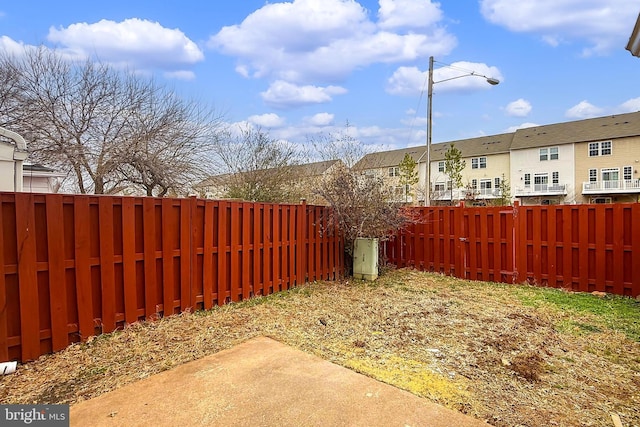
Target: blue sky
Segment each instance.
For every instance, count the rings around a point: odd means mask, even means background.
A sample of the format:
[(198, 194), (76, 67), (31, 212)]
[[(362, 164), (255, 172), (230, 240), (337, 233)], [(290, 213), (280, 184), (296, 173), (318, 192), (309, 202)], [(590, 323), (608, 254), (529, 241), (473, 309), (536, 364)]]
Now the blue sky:
[(438, 3), (427, 0), (319, 0), (206, 2), (187, 0), (176, 2), (112, 0), (108, 2), (54, 1), (0, 1), (0, 49), (19, 54), (24, 47), (43, 44), (77, 57), (96, 55), (103, 61), (151, 75), (175, 88), (178, 93), (214, 106), (229, 124), (259, 126), (273, 137), (302, 145), (311, 135), (340, 132), (349, 121), (351, 135), (378, 149), (394, 149), (426, 143), (426, 76), (430, 54), (436, 58), (435, 81), (471, 71), (500, 79), (500, 86), (490, 86), (482, 78), (466, 77), (433, 85), (433, 143), (508, 132), (522, 126), (539, 125), (640, 110), (640, 60), (624, 50), (640, 10), (640, 0), (444, 0)]

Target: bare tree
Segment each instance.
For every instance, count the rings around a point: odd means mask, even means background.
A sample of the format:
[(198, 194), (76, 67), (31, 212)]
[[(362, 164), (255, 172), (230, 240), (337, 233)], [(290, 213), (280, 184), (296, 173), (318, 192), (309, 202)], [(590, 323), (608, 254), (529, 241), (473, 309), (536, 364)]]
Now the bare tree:
[(132, 185), (142, 187), (146, 194), (165, 194), (171, 189), (176, 190), (183, 185), (196, 167), (201, 164), (194, 153), (206, 147), (204, 134), (215, 127), (215, 120), (211, 121), (212, 115), (191, 116), (195, 109), (193, 104), (183, 102), (167, 89), (156, 85), (153, 81), (130, 72), (120, 72), (105, 64), (90, 60), (74, 62), (54, 51), (41, 47), (37, 49), (25, 49), (24, 54), (18, 57), (5, 55), (0, 58), (0, 70), (10, 66), (18, 77), (18, 90), (14, 92), (14, 102), (18, 102), (22, 116), (12, 113), (14, 126), (30, 141), (32, 161), (45, 163), (71, 173), (75, 179), (76, 191), (100, 194), (119, 191)]
[(359, 140), (352, 135), (351, 126), (347, 120), (344, 128), (338, 132), (333, 133), (308, 136), (307, 139), (314, 152), (314, 157), (318, 157), (323, 160), (340, 160), (349, 168), (355, 166), (364, 156), (372, 151), (367, 149)]
[(127, 182), (139, 186), (149, 196), (164, 196), (168, 194), (181, 195), (189, 192), (196, 182), (202, 181), (207, 175), (207, 166), (211, 159), (211, 144), (222, 127), (222, 118), (216, 115), (214, 110), (202, 108), (198, 103), (184, 100), (163, 88), (157, 88), (148, 92), (147, 97), (130, 120), (134, 131), (130, 141), (121, 147), (121, 157), (123, 162), (117, 170)]
[(213, 145), (217, 168), (222, 173), (208, 180), (213, 184), (224, 188), (224, 197), (237, 198), (250, 201), (275, 202), (297, 202), (301, 196), (296, 184), (299, 179), (299, 169), (291, 167), (300, 163), (300, 155), (295, 147), (285, 142), (272, 139), (264, 130), (247, 127), (240, 130), (240, 133), (235, 135), (230, 132), (219, 136)]
[(403, 208), (402, 203), (396, 201), (391, 189), (385, 182), (384, 177), (377, 175), (367, 175), (349, 168), (340, 163), (329, 175), (320, 181), (316, 191), (319, 196), (326, 200), (330, 207), (328, 221), (329, 230), (337, 227), (344, 236), (345, 240), (345, 265), (351, 269), (353, 258), (354, 241), (358, 238), (377, 238), (384, 241), (393, 237), (401, 229), (407, 225), (417, 221), (417, 211)]

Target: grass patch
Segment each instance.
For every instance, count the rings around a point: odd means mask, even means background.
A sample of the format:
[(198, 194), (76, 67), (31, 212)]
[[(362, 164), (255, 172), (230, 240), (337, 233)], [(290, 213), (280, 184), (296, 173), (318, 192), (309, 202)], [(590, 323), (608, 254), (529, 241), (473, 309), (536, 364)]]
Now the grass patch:
[(558, 324), (559, 329), (579, 334), (600, 333), (606, 328), (623, 333), (631, 340), (640, 341), (640, 302), (631, 298), (611, 295), (600, 297), (586, 293), (567, 292), (562, 290), (549, 288), (540, 288), (524, 286), (514, 288), (515, 293), (523, 305), (537, 308), (548, 307), (571, 314), (583, 315), (588, 321), (569, 319)]
[(359, 372), (408, 391), (416, 395), (429, 398), (451, 408), (461, 408), (468, 400), (469, 394), (464, 384), (432, 371), (431, 367), (427, 363), (395, 356), (379, 360), (367, 358), (350, 359), (345, 362), (345, 366)]

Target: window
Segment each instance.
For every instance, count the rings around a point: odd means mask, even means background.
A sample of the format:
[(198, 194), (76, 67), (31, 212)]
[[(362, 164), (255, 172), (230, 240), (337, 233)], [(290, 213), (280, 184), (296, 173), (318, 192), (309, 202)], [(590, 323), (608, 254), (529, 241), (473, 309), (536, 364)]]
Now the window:
[(625, 166), (623, 169), (623, 178), (625, 181), (629, 181), (632, 180), (633, 177), (632, 168), (631, 166)]
[(540, 153), (539, 155), (540, 161), (547, 161), (548, 159), (548, 150), (547, 148), (543, 148), (538, 152)]
[(600, 204), (605, 204), (612, 203), (612, 198), (610, 197), (596, 197), (598, 198), (593, 198), (591, 199), (591, 203)]
[(619, 187), (619, 168), (603, 168), (601, 171), (601, 175), (605, 190), (606, 189), (611, 189)]
[(600, 142), (589, 143), (589, 156), (592, 157), (597, 156), (612, 155), (612, 141), (604, 141)]
[(472, 158), (471, 161), (472, 165), (472, 169), (486, 168), (487, 166), (487, 158), (485, 157), (480, 157), (478, 158)]
[(544, 173), (540, 173), (542, 174), (535, 174), (534, 177), (534, 185), (538, 186), (542, 186), (542, 185), (546, 186), (548, 183), (548, 174)]
[(552, 184), (556, 185), (559, 184), (559, 172), (552, 172)]
[(589, 169), (589, 182), (597, 182), (597, 169)]
[(400, 175), (399, 171), (399, 167), (390, 167), (389, 170), (389, 176), (391, 177), (398, 176)]
[(530, 187), (531, 183), (531, 174), (527, 173), (525, 174), (524, 175), (524, 183), (525, 187)]
[(436, 183), (435, 186), (435, 191), (444, 191), (445, 189), (445, 183)]
[(472, 179), (472, 187), (473, 189), (477, 189), (477, 185), (478, 183), (477, 179)]
[(492, 187), (492, 183), (490, 179), (481, 179), (480, 182), (480, 189), (483, 190), (490, 190)]
[(441, 172), (445, 172), (445, 163), (444, 161), (440, 161), (439, 163), (438, 161), (438, 171)]
[(550, 160), (559, 160), (558, 147), (552, 147), (550, 148), (549, 149), (549, 156)]
[(500, 188), (500, 179), (501, 178), (498, 177), (494, 178), (494, 182), (495, 186), (496, 189)]

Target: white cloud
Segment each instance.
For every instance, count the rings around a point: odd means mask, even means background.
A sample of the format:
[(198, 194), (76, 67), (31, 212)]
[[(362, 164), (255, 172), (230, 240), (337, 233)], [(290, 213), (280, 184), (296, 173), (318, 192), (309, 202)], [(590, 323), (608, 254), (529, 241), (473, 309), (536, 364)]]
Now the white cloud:
[(10, 38), (6, 36), (0, 36), (0, 51), (5, 52), (11, 55), (19, 55), (24, 53), (25, 45), (21, 42), (17, 42)]
[(305, 120), (306, 122), (313, 126), (326, 126), (332, 124), (336, 115), (325, 112), (323, 113), (319, 113), (314, 115), (310, 117)]
[(526, 122), (519, 125), (513, 126), (510, 127), (505, 130), (505, 133), (510, 133), (514, 132), (519, 129), (521, 129), (539, 126), (539, 124), (528, 122)]
[[(494, 78), (499, 80), (503, 79), (499, 69), (482, 63), (473, 63), (462, 61), (435, 69), (433, 74), (434, 84), (434, 91), (442, 92), (453, 91), (462, 91), (484, 89), (491, 87), (483, 76)], [(422, 71), (415, 67), (399, 67), (387, 81), (386, 91), (393, 95), (413, 96), (427, 90), (428, 76), (428, 71)]]
[(630, 99), (629, 100), (621, 104), (619, 108), (620, 112), (626, 113), (627, 112), (635, 112), (640, 111), (640, 97), (636, 98)]
[(595, 106), (585, 100), (583, 100), (578, 104), (570, 108), (564, 115), (569, 118), (579, 119), (583, 119), (596, 117), (603, 114), (604, 110), (601, 108)]
[(272, 107), (285, 109), (304, 105), (326, 103), (331, 101), (334, 95), (340, 95), (346, 93), (347, 89), (337, 86), (332, 86), (322, 87), (310, 85), (300, 86), (280, 80), (279, 80), (272, 83), (267, 91), (261, 93), (263, 100)]
[(284, 125), (286, 120), (278, 115), (273, 113), (268, 113), (270, 114), (256, 115), (250, 116), (247, 120), (251, 123), (261, 127), (272, 128), (276, 128), (280, 127)]
[(508, 104), (505, 109), (507, 115), (514, 117), (526, 117), (532, 111), (532, 107), (529, 101), (528, 101), (521, 98)]
[(379, 0), (380, 7), (378, 11), (379, 21), (380, 28), (388, 29), (408, 27), (415, 28), (423, 28), (428, 27), (437, 23), (442, 19), (442, 14), (439, 3), (431, 3), (431, 1), (417, 0)]
[[(227, 26), (210, 38), (208, 46), (228, 55), (238, 57), (237, 69), (242, 75), (259, 78), (264, 77), (302, 84), (321, 82), (334, 83), (343, 79), (355, 69), (377, 63), (390, 63), (415, 60), (428, 54), (437, 55), (447, 55), (456, 44), (455, 37), (434, 24), (440, 17), (439, 6), (435, 4), (427, 6), (428, 11), (434, 9), (439, 13), (431, 12), (429, 26), (418, 33), (401, 33), (383, 30), (381, 26), (410, 25), (407, 18), (389, 10), (390, 1), (382, 1), (381, 23), (377, 23), (369, 19), (367, 12), (358, 2), (351, 0), (295, 0), (282, 3), (268, 3), (248, 16), (239, 25)], [(425, 1), (404, 0), (397, 4), (415, 6)]]
[(189, 81), (190, 80), (194, 80), (196, 77), (194, 72), (186, 70), (178, 70), (180, 71), (165, 72), (164, 75), (166, 78), (173, 79)]
[(79, 56), (89, 57), (95, 55), (101, 60), (116, 64), (132, 66), (139, 68), (157, 67), (170, 70), (178, 65), (193, 64), (203, 60), (204, 54), (197, 45), (178, 29), (168, 29), (155, 22), (133, 18), (118, 22), (103, 20), (93, 24), (83, 23), (77, 23), (64, 28), (50, 28), (47, 38), (51, 42), (60, 44), (66, 51)]
[(481, 0), (481, 11), (486, 20), (515, 32), (535, 33), (552, 46), (568, 41), (579, 41), (585, 43), (589, 46), (583, 49), (583, 55), (603, 54), (625, 44), (637, 16), (638, 3), (627, 0), (518, 0)]

